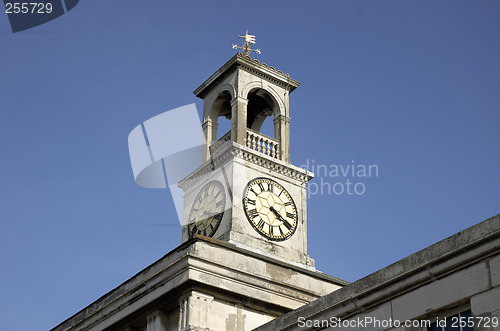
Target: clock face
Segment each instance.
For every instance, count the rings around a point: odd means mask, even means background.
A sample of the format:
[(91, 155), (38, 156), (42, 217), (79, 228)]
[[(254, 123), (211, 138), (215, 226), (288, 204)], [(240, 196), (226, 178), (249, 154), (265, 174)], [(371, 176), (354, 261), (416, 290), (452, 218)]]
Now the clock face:
[(212, 181), (205, 185), (196, 196), (191, 209), (188, 220), (188, 229), (189, 237), (192, 237), (196, 234), (211, 237), (214, 235), (223, 217), (226, 199), (223, 185), (218, 181)]
[(271, 179), (263, 178), (256, 178), (248, 183), (244, 192), (243, 204), (245, 213), (247, 218), (256, 231), (265, 237), (271, 240), (280, 241), (285, 240), (291, 237), (297, 228), (297, 210), (294, 201), (288, 192), (279, 184)]

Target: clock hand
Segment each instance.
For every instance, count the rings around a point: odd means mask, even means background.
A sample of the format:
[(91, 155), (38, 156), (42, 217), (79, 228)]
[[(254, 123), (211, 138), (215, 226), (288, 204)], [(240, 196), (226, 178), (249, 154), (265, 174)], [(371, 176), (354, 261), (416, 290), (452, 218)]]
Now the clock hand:
[(285, 220), (282, 217), (275, 208), (271, 206), (270, 209), (273, 212), (277, 218), (283, 222)]
[(289, 231), (290, 229), (291, 227), (292, 229), (292, 225), (286, 220), (281, 216), (275, 208), (271, 206), (270, 209), (276, 216), (285, 226)]

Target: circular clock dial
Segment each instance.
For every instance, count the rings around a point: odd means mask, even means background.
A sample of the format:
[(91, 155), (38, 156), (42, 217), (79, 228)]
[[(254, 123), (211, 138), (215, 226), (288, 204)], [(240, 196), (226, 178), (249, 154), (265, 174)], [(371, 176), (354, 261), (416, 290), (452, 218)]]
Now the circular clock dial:
[(224, 186), (218, 181), (212, 181), (205, 185), (196, 196), (191, 209), (188, 220), (188, 229), (189, 237), (193, 237), (196, 234), (211, 237), (214, 235), (222, 219), (225, 208), (225, 199), (226, 201)]
[(289, 193), (279, 184), (271, 179), (263, 178), (256, 178), (248, 183), (245, 189), (243, 201), (244, 209), (247, 218), (256, 231), (265, 237), (272, 240), (278, 241), (285, 240), (291, 237), (295, 231), (297, 226), (297, 210), (294, 202)]

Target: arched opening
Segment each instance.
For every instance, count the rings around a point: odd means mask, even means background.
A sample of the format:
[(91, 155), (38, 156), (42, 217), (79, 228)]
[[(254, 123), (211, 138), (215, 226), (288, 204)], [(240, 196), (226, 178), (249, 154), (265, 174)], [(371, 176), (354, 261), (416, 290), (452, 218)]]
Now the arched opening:
[(265, 135), (271, 137), (275, 138), (275, 130), (272, 116), (276, 106), (275, 102), (264, 89), (254, 89), (248, 94), (247, 117), (247, 128)]
[[(201, 159), (206, 160), (228, 141), (232, 141), (269, 156), (283, 160), (288, 160), (287, 119), (279, 103), (281, 99), (276, 99), (272, 91), (265, 90), (260, 86), (249, 90), (242, 99), (234, 98), (231, 90), (224, 89), (214, 96), (211, 102), (211, 106), (205, 110), (204, 116), (203, 131), (207, 140), (207, 144)], [(236, 110), (237, 118), (232, 118), (232, 113)], [(239, 120), (243, 123), (232, 123), (232, 120)], [(226, 118), (218, 120), (221, 116)], [(241, 124), (246, 124), (242, 129)], [(241, 115), (241, 111), (246, 112)]]
[[(214, 101), (213, 108), (211, 112), (212, 116), (212, 122), (216, 123), (214, 131), (216, 131), (216, 138), (214, 134), (214, 137), (216, 141), (231, 130), (231, 94), (227, 91), (222, 91), (217, 97)], [(218, 118), (223, 117), (222, 120)]]
[(223, 91), (220, 97), (224, 100), (218, 115), (217, 121), (218, 125), (217, 130), (217, 138), (215, 139), (219, 139), (224, 135), (231, 130), (231, 94), (227, 91)]

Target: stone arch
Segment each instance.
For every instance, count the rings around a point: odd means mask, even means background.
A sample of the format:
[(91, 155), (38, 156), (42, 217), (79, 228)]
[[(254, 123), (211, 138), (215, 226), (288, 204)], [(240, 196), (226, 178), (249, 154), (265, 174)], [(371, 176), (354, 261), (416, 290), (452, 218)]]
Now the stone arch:
[(258, 88), (254, 88), (248, 92), (247, 98), (248, 102), (247, 107), (247, 127), (255, 131), (260, 132), (262, 125), (267, 118), (280, 112), (279, 107), (277, 103), (265, 90)]
[(284, 100), (282, 98), (272, 87), (267, 84), (263, 83), (260, 79), (259, 81), (253, 81), (245, 85), (241, 91), (239, 96), (245, 99), (248, 99), (248, 96), (251, 91), (258, 89), (265, 91), (271, 97), (275, 103), (277, 107), (273, 111), (274, 115), (277, 116), (282, 115), (287, 116), (286, 112)]
[(242, 97), (248, 100), (247, 109), (247, 127), (255, 131), (260, 132), (262, 125), (266, 119), (272, 115), (274, 115), (273, 121), (274, 131), (274, 138), (279, 140), (280, 138), (277, 119), (286, 114), (286, 111), (283, 100), (273, 88), (262, 81), (254, 81), (247, 84), (242, 90)]
[(218, 119), (221, 115), (231, 120), (232, 109), (231, 102), (236, 96), (236, 89), (230, 84), (224, 84), (215, 91), (213, 91), (209, 99), (204, 101), (203, 120), (202, 128), (205, 139), (205, 147), (203, 148), (202, 159), (204, 161), (208, 159), (210, 155), (210, 151), (209, 149), (213, 142), (217, 140), (218, 124), (219, 126)]
[(227, 107), (229, 107), (229, 115), (231, 107), (230, 102), (235, 98), (236, 94), (236, 90), (233, 85), (229, 84), (225, 84), (220, 87), (218, 93), (213, 93), (209, 100), (205, 101), (206, 107), (204, 107), (204, 111), (203, 118), (204, 122), (210, 120), (216, 123), (219, 116), (227, 116)]

